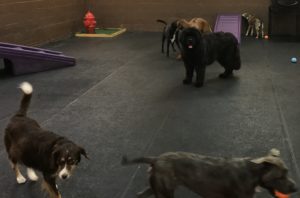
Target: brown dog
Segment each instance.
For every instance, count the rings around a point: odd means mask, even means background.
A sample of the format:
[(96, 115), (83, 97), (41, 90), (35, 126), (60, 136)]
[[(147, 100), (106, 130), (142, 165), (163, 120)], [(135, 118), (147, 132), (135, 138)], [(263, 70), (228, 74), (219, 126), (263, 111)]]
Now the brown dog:
[(194, 18), (189, 21), (182, 19), (178, 20), (177, 25), (179, 29), (191, 28), (191, 27), (195, 28), (201, 32), (201, 33), (208, 32), (212, 32), (212, 30), (209, 24), (205, 19), (201, 18)]
[(123, 165), (142, 163), (150, 164), (151, 168), (149, 172), (150, 174), (149, 180), (150, 186), (138, 194), (138, 198), (145, 198), (154, 194), (156, 198), (174, 198), (174, 191), (179, 186), (184, 186), (201, 196), (207, 198), (253, 198), (254, 196), (256, 187), (260, 186), (268, 190), (271, 195), (275, 197), (274, 192), (278, 191), (285, 194), (289, 194), (297, 191), (294, 181), (287, 176), (288, 171), (284, 163), (279, 157), (279, 151), (273, 148), (268, 155), (260, 158), (221, 158), (205, 156), (191, 153), (181, 152), (173, 152), (165, 153), (157, 157), (144, 157), (128, 160), (126, 156), (123, 157), (122, 162)]

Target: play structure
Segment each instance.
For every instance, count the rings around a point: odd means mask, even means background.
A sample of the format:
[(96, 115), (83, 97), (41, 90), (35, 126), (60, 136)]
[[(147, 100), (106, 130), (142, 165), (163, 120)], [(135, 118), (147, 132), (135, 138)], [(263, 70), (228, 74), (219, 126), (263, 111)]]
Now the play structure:
[(221, 31), (226, 32), (230, 32), (235, 35), (235, 36), (240, 44), (241, 40), (241, 15), (238, 14), (234, 15), (218, 15), (216, 21), (214, 29), (214, 32), (219, 32)]
[(19, 45), (12, 44), (8, 43), (4, 43), (0, 42), (0, 59), (3, 59), (4, 61), (5, 68), (10, 71), (14, 75), (18, 75), (39, 72), (54, 69), (70, 66), (73, 66), (77, 63), (73, 57), (66, 56), (60, 52), (38, 48)]

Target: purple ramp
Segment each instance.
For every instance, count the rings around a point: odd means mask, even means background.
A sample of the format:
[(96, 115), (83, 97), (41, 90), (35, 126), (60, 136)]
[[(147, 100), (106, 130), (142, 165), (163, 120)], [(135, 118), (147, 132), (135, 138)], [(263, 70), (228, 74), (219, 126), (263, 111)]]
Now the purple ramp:
[(222, 31), (225, 32), (229, 32), (233, 34), (237, 39), (240, 44), (241, 40), (241, 15), (237, 14), (235, 15), (218, 15), (216, 21), (214, 29), (214, 32), (218, 32)]
[(5, 67), (9, 67), (14, 75), (18, 75), (31, 73), (38, 72), (70, 66), (74, 66), (76, 63), (75, 58), (63, 55), (61, 52), (32, 47), (31, 47), (0, 42), (0, 58), (4, 59)]

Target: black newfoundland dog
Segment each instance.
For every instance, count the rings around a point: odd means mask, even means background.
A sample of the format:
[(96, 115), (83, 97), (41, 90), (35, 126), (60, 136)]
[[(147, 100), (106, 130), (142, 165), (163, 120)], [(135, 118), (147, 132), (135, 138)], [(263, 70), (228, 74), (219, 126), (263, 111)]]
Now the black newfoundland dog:
[(212, 64), (216, 60), (225, 68), (225, 72), (219, 75), (220, 78), (227, 78), (233, 75), (233, 70), (238, 70), (241, 66), (241, 62), (239, 49), (238, 42), (234, 35), (230, 33), (226, 33), (222, 32), (202, 34), (197, 29), (191, 28), (185, 28), (180, 34), (180, 41), (182, 49), (182, 55), (186, 70), (186, 77), (183, 81), (184, 84), (192, 84), (193, 74), (195, 69), (196, 75), (196, 82), (194, 86), (199, 87), (203, 86), (205, 76), (205, 72), (206, 66)]

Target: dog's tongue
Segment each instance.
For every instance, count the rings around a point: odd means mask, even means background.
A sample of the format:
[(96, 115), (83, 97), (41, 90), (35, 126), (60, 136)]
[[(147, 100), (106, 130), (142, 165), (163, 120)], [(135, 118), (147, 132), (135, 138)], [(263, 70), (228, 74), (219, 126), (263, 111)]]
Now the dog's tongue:
[(188, 45), (188, 48), (191, 49), (194, 47), (192, 45)]

